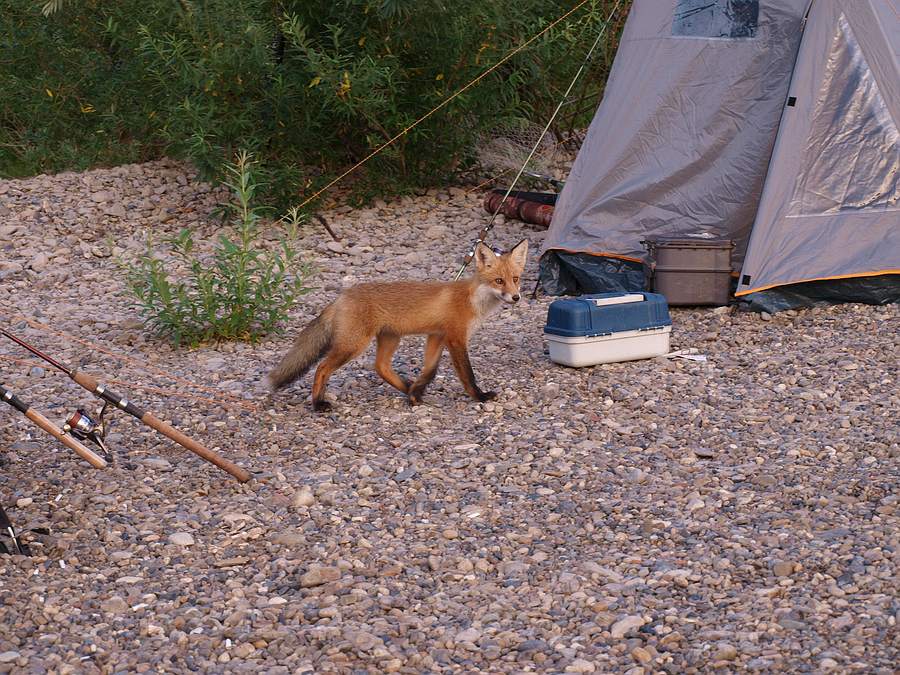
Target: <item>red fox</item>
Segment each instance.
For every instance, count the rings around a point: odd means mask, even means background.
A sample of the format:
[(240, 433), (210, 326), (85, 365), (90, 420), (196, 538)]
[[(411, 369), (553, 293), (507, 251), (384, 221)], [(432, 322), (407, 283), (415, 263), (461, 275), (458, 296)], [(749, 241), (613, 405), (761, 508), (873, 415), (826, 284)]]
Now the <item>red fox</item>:
[[(315, 374), (312, 390), (312, 404), (315, 411), (327, 411), (332, 407), (325, 399), (325, 387), (330, 376), (339, 368), (362, 353), (374, 337), (377, 342), (375, 370), (387, 383), (406, 394), (411, 405), (419, 405), (423, 392), (435, 376), (444, 347), (449, 351), (457, 374), (468, 394), (479, 402), (495, 398), (495, 392), (483, 392), (477, 385), (467, 351), (467, 345), (471, 335), (487, 314), (503, 303), (519, 302), (520, 278), (526, 262), (528, 241), (522, 240), (506, 254), (498, 254), (481, 242), (475, 249), (476, 272), (470, 279), (454, 282), (405, 281), (360, 284), (346, 290), (298, 335), (289, 351), (267, 376), (268, 386), (274, 392), (305, 374), (312, 365), (324, 357)], [(392, 357), (403, 335), (426, 334), (423, 369), (412, 383), (404, 380), (392, 368)]]

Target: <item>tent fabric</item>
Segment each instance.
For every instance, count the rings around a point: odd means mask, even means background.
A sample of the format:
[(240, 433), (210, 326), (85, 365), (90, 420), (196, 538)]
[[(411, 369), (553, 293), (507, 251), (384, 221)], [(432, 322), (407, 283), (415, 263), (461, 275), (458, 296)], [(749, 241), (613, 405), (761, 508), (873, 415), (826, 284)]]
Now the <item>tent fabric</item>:
[(853, 302), (874, 305), (883, 305), (900, 302), (900, 275), (890, 274), (821, 281), (814, 281), (785, 285), (747, 295), (744, 299), (752, 311), (765, 311), (771, 314), (786, 310), (807, 308)]
[(635, 0), (626, 24), (602, 102), (558, 200), (541, 254), (555, 250), (590, 253), (611, 253), (640, 260), (647, 259), (641, 241), (650, 236), (704, 236), (736, 240), (733, 265), (739, 269), (756, 212), (800, 40), (802, 20), (809, 0), (702, 0)]
[(631, 292), (645, 289), (647, 285), (645, 269), (641, 262), (620, 259), (607, 256), (555, 250), (547, 253), (540, 259), (539, 280), (541, 288), (550, 295), (575, 295), (614, 292)]
[(739, 296), (796, 283), (900, 273), (900, 64), (900, 15), (893, 0), (816, 0), (810, 14), (792, 78), (789, 103), (785, 108), (737, 291)]

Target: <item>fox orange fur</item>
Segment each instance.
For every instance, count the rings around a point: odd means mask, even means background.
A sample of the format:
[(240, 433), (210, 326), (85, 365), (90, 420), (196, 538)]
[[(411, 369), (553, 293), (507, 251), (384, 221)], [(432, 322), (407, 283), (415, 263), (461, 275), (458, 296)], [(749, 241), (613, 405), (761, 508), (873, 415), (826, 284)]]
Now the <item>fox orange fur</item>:
[[(374, 337), (377, 342), (375, 371), (389, 384), (407, 395), (411, 406), (420, 403), (423, 392), (436, 375), (440, 358), (445, 347), (450, 353), (455, 370), (467, 393), (479, 402), (495, 398), (494, 392), (484, 392), (477, 386), (467, 350), (468, 341), (482, 320), (503, 302), (514, 303), (520, 299), (520, 278), (526, 262), (528, 242), (524, 239), (508, 252), (499, 256), (481, 242), (475, 250), (476, 272), (470, 279), (454, 282), (404, 281), (359, 284), (346, 290), (299, 334), (290, 350), (266, 377), (271, 391), (278, 390), (306, 373), (314, 363), (323, 359), (316, 371), (312, 391), (312, 401), (315, 411), (327, 411), (332, 406), (324, 399), (327, 380), (336, 370), (363, 352)], [(402, 379), (392, 368), (392, 357), (403, 335), (427, 334), (422, 371), (412, 383)]]

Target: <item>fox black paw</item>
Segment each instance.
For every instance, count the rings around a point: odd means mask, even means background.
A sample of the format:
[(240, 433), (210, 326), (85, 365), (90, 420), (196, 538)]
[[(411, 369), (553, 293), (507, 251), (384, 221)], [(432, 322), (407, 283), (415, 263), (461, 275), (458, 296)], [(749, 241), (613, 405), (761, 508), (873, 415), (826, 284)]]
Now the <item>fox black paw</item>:
[(477, 397), (479, 402), (484, 402), (488, 401), (493, 400), (497, 397), (497, 393), (492, 391), (486, 392), (479, 392), (479, 396)]
[(328, 412), (332, 410), (332, 405), (330, 402), (323, 400), (313, 401), (313, 407), (316, 412)]

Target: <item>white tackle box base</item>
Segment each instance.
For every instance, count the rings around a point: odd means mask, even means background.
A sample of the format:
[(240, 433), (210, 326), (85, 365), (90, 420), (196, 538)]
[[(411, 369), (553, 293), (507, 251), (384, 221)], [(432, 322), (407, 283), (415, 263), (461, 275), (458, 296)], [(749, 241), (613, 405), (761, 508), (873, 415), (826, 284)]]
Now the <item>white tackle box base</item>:
[(548, 342), (550, 359), (559, 364), (574, 367), (579, 367), (651, 358), (667, 354), (670, 350), (670, 342), (671, 326), (663, 326), (655, 328), (615, 332), (608, 335), (568, 337), (544, 333)]

